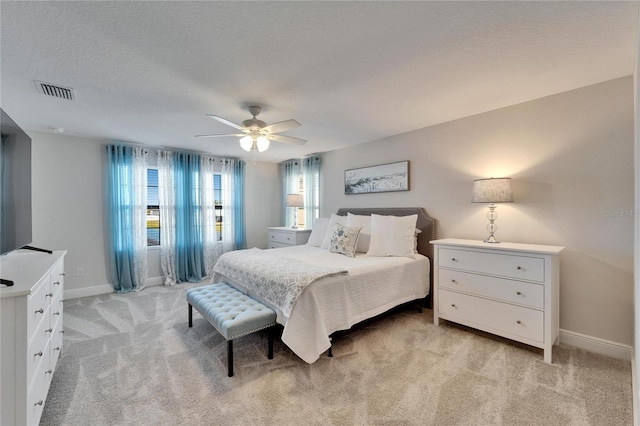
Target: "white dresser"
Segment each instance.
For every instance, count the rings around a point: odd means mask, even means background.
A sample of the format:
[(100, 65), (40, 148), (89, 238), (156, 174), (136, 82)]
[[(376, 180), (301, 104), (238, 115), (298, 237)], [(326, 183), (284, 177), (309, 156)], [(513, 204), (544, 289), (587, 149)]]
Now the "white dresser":
[(430, 242), (434, 245), (434, 324), (438, 325), (441, 318), (498, 335), (544, 349), (544, 362), (552, 363), (552, 348), (557, 339), (559, 331), (559, 254), (565, 247), (510, 243), (491, 244), (473, 240), (443, 239)]
[(52, 254), (21, 250), (0, 257), (0, 277), (15, 282), (12, 287), (0, 287), (0, 425), (38, 425), (56, 365), (62, 350), (63, 330), (64, 258), (66, 251), (56, 251)]
[(295, 229), (287, 227), (268, 227), (268, 249), (306, 244), (311, 233), (311, 229)]

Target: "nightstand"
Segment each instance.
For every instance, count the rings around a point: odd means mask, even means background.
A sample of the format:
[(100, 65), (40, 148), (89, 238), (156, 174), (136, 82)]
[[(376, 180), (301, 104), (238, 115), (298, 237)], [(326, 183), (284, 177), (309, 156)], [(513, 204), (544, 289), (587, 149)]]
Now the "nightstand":
[(552, 348), (559, 334), (559, 254), (565, 247), (510, 243), (491, 244), (473, 240), (443, 239), (430, 242), (434, 245), (434, 325), (438, 325), (441, 318), (544, 349), (544, 362), (552, 362)]
[(311, 229), (296, 229), (288, 227), (268, 227), (268, 248), (271, 249), (306, 244), (311, 233)]

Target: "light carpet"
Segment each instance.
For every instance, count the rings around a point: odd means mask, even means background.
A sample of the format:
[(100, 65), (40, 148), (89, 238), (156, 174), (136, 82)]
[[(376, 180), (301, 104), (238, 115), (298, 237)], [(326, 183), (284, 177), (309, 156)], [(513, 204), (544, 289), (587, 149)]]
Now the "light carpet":
[(448, 323), (434, 327), (432, 311), (401, 310), (335, 339), (332, 359), (324, 356), (309, 366), (277, 340), (273, 360), (267, 360), (267, 333), (262, 331), (239, 339), (234, 344), (235, 377), (226, 377), (226, 341), (194, 310), (194, 328), (188, 328), (185, 290), (195, 285), (180, 285), (173, 287), (152, 287), (127, 295), (112, 294), (65, 301), (64, 316), (64, 350), (53, 379), (40, 424), (45, 425), (481, 425), (632, 425), (631, 364), (566, 346), (555, 347), (551, 366), (542, 361), (542, 351)]

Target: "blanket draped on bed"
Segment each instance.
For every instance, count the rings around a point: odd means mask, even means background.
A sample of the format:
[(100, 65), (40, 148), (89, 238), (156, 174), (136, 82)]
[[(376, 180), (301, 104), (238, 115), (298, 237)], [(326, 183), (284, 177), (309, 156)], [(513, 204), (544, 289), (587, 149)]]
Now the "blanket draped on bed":
[(298, 296), (306, 286), (321, 278), (335, 275), (346, 274), (348, 270), (313, 265), (297, 260), (276, 255), (266, 250), (251, 249), (228, 252), (220, 256), (214, 268), (214, 279), (220, 274), (246, 287), (249, 293), (255, 295), (278, 308), (288, 317), (292, 307)]

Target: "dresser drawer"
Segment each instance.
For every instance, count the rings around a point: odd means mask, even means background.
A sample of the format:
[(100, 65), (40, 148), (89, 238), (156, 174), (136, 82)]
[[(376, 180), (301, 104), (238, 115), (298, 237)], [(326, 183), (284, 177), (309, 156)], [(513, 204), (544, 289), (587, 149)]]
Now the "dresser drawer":
[(53, 271), (51, 275), (51, 292), (54, 296), (59, 292), (61, 292), (64, 286), (64, 279), (63, 264), (57, 264)]
[(291, 244), (287, 244), (276, 242), (271, 242), (270, 240), (268, 248), (270, 248), (268, 249), (287, 247), (291, 247)]
[(295, 239), (293, 233), (289, 232), (281, 232), (271, 231), (268, 233), (269, 239), (269, 244), (274, 243), (280, 243), (286, 245), (294, 245)]
[(439, 248), (439, 262), (437, 266), (506, 277), (516, 279), (544, 282), (545, 276), (545, 266), (544, 259), (540, 257), (514, 255), (456, 249), (446, 248)]
[(36, 329), (45, 316), (45, 313), (51, 302), (50, 283), (50, 276), (47, 274), (39, 281), (33, 294), (28, 298), (27, 305), (28, 312), (27, 313), (27, 335), (30, 339)]
[(51, 380), (52, 372), (49, 367), (49, 348), (48, 346), (44, 348), (42, 359), (35, 371), (33, 379), (27, 395), (27, 425), (35, 425), (39, 424)]
[[(46, 348), (52, 333), (48, 318), (42, 321), (41, 320), (39, 327), (37, 328), (28, 344), (26, 356), (27, 386), (31, 385), (35, 373), (38, 369), (41, 363), (48, 358), (45, 353), (45, 347)], [(45, 315), (49, 316), (49, 311), (45, 311)]]
[(54, 324), (52, 324), (52, 331), (50, 343), (50, 368), (54, 371), (58, 359), (62, 351), (64, 334), (63, 333), (63, 321), (60, 315), (60, 319)]
[(53, 299), (51, 303), (51, 321), (52, 327), (55, 327), (55, 321), (62, 321), (63, 309), (63, 297), (64, 293), (61, 288), (61, 290), (54, 294)]
[(438, 294), (438, 313), (446, 319), (451, 319), (476, 328), (491, 332), (496, 331), (532, 340), (540, 343), (544, 342), (544, 312), (536, 310), (463, 294), (441, 289)]
[(537, 284), (511, 280), (483, 275), (473, 274), (455, 270), (441, 269), (438, 272), (438, 283), (439, 288), (445, 288), (477, 295), (532, 307), (542, 309), (544, 308), (544, 286), (541, 284)]

